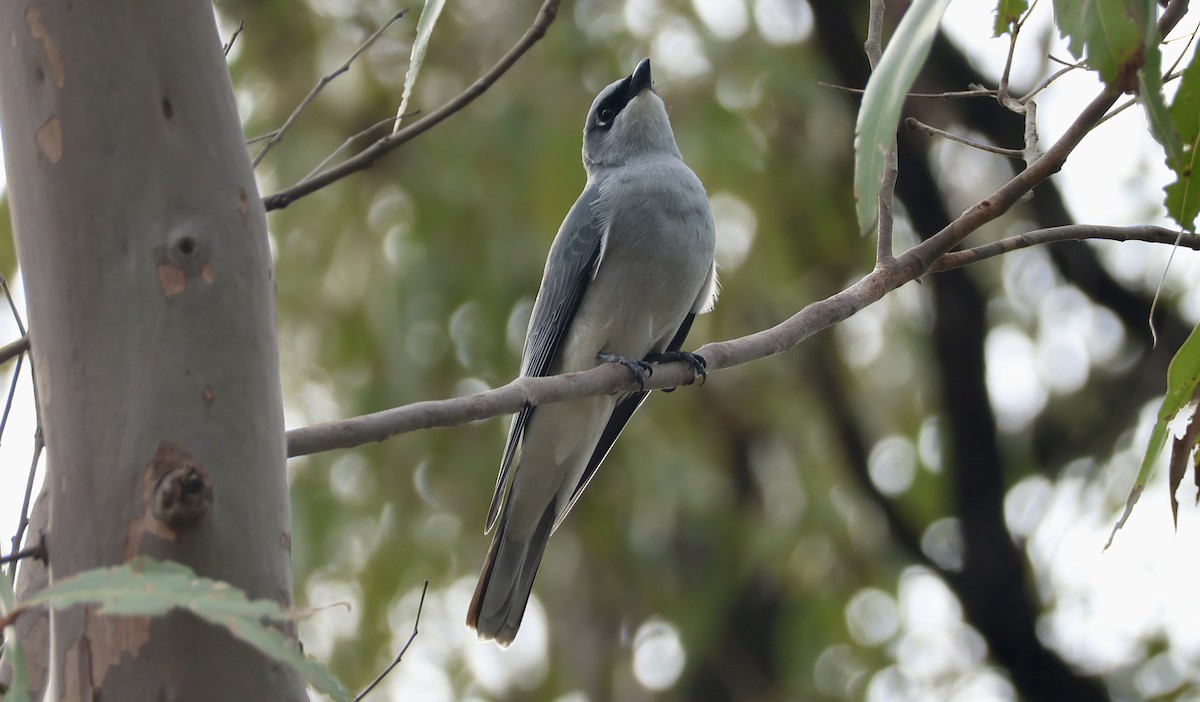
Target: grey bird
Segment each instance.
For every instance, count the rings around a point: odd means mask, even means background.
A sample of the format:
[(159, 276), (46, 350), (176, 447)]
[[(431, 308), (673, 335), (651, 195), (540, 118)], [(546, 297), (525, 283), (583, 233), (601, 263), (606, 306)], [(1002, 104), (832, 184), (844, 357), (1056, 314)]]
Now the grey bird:
[[(544, 376), (586, 370), (606, 361), (627, 365), (640, 385), (652, 370), (649, 362), (686, 361), (703, 377), (704, 359), (680, 349), (696, 315), (711, 310), (716, 298), (715, 227), (708, 198), (700, 180), (684, 162), (676, 144), (663, 101), (652, 89), (649, 59), (642, 60), (632, 74), (605, 87), (594, 100), (584, 125), (582, 157), (587, 177), (585, 188), (565, 218), (551, 247), (524, 344), (521, 376)], [(642, 390), (524, 409), (513, 418), (484, 532), (495, 531), (466, 620), (482, 640), (494, 640), (503, 648), (512, 642), (520, 626), (547, 541), (575, 503), (648, 391)]]

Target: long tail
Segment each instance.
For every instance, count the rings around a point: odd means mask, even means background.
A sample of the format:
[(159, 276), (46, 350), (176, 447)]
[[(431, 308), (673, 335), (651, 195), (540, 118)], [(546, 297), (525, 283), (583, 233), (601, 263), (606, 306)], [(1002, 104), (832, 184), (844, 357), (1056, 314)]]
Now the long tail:
[(554, 501), (551, 501), (534, 531), (527, 537), (508, 538), (507, 531), (508, 512), (507, 504), (498, 522), (494, 537), (486, 557), (474, 595), (469, 607), (466, 622), (468, 627), (475, 630), (481, 640), (495, 640), (498, 645), (505, 647), (512, 643), (520, 625), (531, 593), (533, 582), (553, 526), (555, 517)]

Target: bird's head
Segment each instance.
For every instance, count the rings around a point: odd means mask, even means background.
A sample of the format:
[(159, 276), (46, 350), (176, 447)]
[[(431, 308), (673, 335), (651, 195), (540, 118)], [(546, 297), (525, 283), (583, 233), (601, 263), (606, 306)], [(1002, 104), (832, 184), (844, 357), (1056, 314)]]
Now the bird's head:
[(647, 57), (639, 63), (632, 74), (609, 85), (601, 91), (592, 104), (584, 126), (583, 160), (586, 168), (619, 166), (641, 158), (667, 155), (680, 157), (663, 101), (652, 89), (650, 61)]

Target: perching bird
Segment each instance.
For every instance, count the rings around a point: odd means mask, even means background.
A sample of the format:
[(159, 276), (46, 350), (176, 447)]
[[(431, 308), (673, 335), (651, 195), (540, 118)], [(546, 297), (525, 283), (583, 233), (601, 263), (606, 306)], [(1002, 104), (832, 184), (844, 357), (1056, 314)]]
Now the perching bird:
[[(604, 88), (592, 103), (584, 127), (582, 157), (588, 180), (552, 244), (528, 329), (521, 364), (521, 376), (546, 376), (589, 369), (604, 361), (627, 365), (641, 385), (651, 361), (688, 361), (703, 376), (703, 358), (679, 350), (696, 314), (710, 311), (716, 298), (715, 227), (708, 198), (700, 180), (681, 159), (662, 99), (652, 90), (649, 59), (643, 59), (632, 74)], [(573, 505), (648, 392), (638, 391), (617, 396), (592, 397), (522, 410), (512, 421), (484, 531), (496, 530), (466, 619), (481, 639), (508, 646), (517, 634), (547, 541)]]

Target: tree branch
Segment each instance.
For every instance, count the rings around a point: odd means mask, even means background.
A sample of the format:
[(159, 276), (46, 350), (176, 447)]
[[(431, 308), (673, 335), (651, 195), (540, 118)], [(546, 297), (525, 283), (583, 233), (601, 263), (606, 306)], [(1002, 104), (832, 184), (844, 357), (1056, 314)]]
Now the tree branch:
[[(991, 195), (975, 204), (937, 233), (885, 264), (881, 263), (857, 282), (825, 299), (811, 303), (778, 325), (740, 338), (706, 344), (695, 352), (705, 358), (710, 373), (788, 351), (814, 334), (843, 321), (896, 288), (925, 274), (947, 253), (984, 224), (1002, 215), (1027, 193), (1061, 169), (1069, 154), (1102, 118), (1120, 95), (1117, 91), (1105, 90), (1088, 104), (1056, 143)], [(500, 388), (452, 399), (425, 401), (367, 415), (295, 429), (286, 433), (289, 458), (381, 441), (402, 433), (434, 427), (450, 427), (518, 411), (524, 407), (637, 389), (627, 370), (610, 363), (587, 371), (548, 377), (521, 377)], [(476, 84), (505, 69), (544, 32), (559, 2), (547, 0), (532, 28), (498, 65)], [(645, 389), (664, 389), (693, 383), (695, 374), (685, 362), (656, 366), (654, 374), (645, 380)], [(1186, 9), (1186, 0), (1172, 0), (1159, 22), (1160, 35), (1170, 31)], [(448, 110), (457, 100), (394, 136), (400, 137)], [(356, 161), (390, 140), (385, 138), (351, 161)], [(1135, 228), (1126, 228), (1123, 235), (1134, 239)], [(539, 23), (547, 11), (551, 14), (539, 30)]]
[(27, 335), (24, 335), (16, 340), (7, 344), (0, 348), (0, 365), (11, 359), (29, 351), (29, 340)]
[(354, 61), (371, 47), (378, 38), (397, 21), (407, 14), (409, 8), (405, 8), (395, 13), (367, 38), (363, 42), (341, 66), (332, 72), (322, 77), (293, 111), (281, 127), (273, 132), (268, 140), (252, 160), (252, 167), (256, 168), (271, 149), (282, 140), (284, 136), (301, 114), (324, 88), (327, 85), (343, 73), (347, 72)]
[(263, 199), (264, 208), (268, 211), (284, 208), (296, 200), (319, 190), (349, 175), (372, 166), (388, 153), (436, 125), (463, 108), (486, 91), (523, 55), (538, 41), (542, 38), (555, 17), (561, 0), (545, 0), (533, 22), (518, 42), (488, 71), (460, 94), (422, 119), (403, 129), (378, 140), (358, 154), (329, 169)]
[(1037, 245), (1068, 241), (1082, 241), (1091, 239), (1121, 241), (1141, 241), (1161, 244), (1176, 245), (1194, 250), (1200, 250), (1200, 236), (1184, 234), (1181, 238), (1179, 232), (1156, 226), (1130, 226), (1126, 227), (1091, 225), (1067, 225), (1036, 230), (1016, 235), (968, 249), (945, 254), (930, 267), (930, 272), (940, 272), (960, 267), (1019, 249)]

